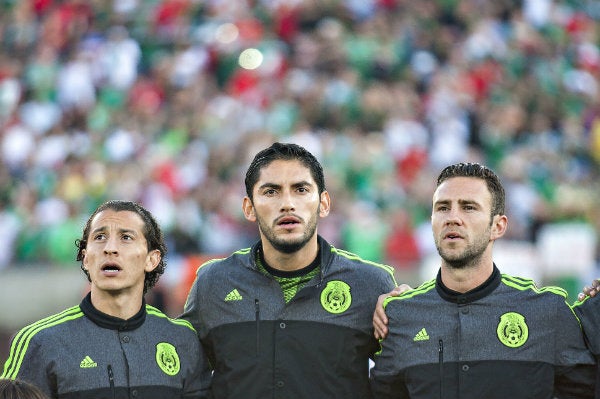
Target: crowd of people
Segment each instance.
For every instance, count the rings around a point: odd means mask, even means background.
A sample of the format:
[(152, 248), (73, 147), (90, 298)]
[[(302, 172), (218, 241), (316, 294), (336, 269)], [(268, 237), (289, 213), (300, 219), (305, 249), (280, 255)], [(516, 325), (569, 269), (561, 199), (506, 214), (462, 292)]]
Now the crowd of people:
[(420, 1), (392, 0), (260, 0), (254, 1), (186, 0), (140, 1), (29, 0), (0, 2), (0, 268), (36, 264), (73, 264), (72, 245), (89, 213), (109, 198), (139, 201), (154, 214), (164, 231), (171, 256), (202, 253), (222, 255), (255, 242), (258, 233), (245, 221), (238, 199), (243, 196), (243, 171), (254, 153), (274, 141), (297, 142), (316, 155), (326, 170), (329, 191), (336, 203), (319, 231), (329, 242), (371, 260), (385, 262), (399, 269), (414, 270), (428, 253), (435, 253), (429, 222), (433, 178), (447, 164), (464, 161), (482, 162), (497, 170), (507, 190), (507, 213), (512, 219), (505, 238), (535, 243), (540, 226), (563, 220), (581, 220), (598, 232), (600, 217), (594, 199), (600, 195), (600, 105), (598, 101), (600, 70), (597, 21), (600, 7), (596, 1), (506, 0), (493, 2), (477, 0)]

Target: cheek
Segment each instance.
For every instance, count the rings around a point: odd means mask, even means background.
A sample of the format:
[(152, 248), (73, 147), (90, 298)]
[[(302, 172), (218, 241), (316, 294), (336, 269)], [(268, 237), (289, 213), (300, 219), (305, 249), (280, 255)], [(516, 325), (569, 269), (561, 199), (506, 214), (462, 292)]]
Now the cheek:
[(90, 263), (92, 263), (93, 259), (93, 254), (90, 254), (89, 252), (84, 254), (82, 264), (87, 268)]

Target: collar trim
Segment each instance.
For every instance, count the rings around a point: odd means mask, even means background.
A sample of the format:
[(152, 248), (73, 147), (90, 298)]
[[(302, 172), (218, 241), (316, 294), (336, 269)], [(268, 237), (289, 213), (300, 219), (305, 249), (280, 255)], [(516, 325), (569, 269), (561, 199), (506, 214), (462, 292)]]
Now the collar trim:
[(137, 329), (144, 323), (146, 316), (146, 306), (145, 299), (143, 299), (142, 306), (138, 312), (132, 317), (126, 320), (106, 314), (96, 309), (91, 302), (91, 293), (88, 293), (83, 299), (80, 305), (82, 312), (94, 323), (103, 328), (120, 331), (129, 331)]
[(501, 275), (499, 270), (494, 263), (493, 267), (493, 271), (489, 278), (481, 285), (465, 293), (460, 293), (450, 289), (444, 285), (441, 279), (441, 269), (438, 273), (436, 280), (436, 289), (438, 293), (444, 300), (458, 304), (464, 304), (474, 302), (487, 296), (493, 292), (501, 283)]

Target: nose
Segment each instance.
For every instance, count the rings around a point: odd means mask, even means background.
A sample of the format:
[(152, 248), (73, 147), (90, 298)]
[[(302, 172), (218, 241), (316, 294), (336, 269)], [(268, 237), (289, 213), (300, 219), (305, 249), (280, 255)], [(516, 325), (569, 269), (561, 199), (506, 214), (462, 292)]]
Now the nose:
[(281, 198), (281, 206), (280, 211), (283, 212), (289, 212), (295, 210), (295, 207), (292, 194), (290, 191), (286, 190), (283, 194)]
[(446, 217), (445, 224), (450, 225), (458, 225), (462, 223), (458, 210), (455, 208), (451, 208), (446, 215)]
[(104, 253), (109, 254), (114, 254), (118, 252), (117, 247), (117, 242), (116, 238), (110, 238), (106, 240), (106, 243), (104, 249)]

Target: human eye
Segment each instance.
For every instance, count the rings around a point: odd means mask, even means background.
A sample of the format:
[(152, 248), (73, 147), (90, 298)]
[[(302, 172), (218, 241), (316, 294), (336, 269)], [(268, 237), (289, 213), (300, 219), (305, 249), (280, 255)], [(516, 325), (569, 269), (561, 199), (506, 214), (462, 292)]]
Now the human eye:
[(276, 194), (276, 190), (273, 188), (268, 188), (263, 191), (263, 194), (267, 196), (274, 196)]
[(134, 239), (133, 235), (128, 233), (124, 233), (123, 235), (122, 233), (122, 239), (126, 241), (130, 241)]
[(93, 240), (96, 241), (100, 241), (106, 239), (106, 234), (102, 232), (98, 232), (100, 233), (95, 233), (92, 237)]

